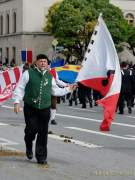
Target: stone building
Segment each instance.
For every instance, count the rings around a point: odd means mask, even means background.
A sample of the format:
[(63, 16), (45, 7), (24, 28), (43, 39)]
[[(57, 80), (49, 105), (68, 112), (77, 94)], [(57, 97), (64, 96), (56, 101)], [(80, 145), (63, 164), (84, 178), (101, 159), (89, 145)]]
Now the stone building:
[[(123, 12), (125, 18), (128, 22), (128, 23), (133, 25), (134, 27), (135, 25), (135, 0), (110, 0), (110, 4), (111, 3), (120, 8)], [(133, 63), (134, 65), (135, 63), (135, 57), (132, 52), (131, 50), (130, 52), (130, 46), (125, 43), (124, 47), (123, 45), (124, 50), (120, 53), (118, 54), (120, 59), (122, 60), (120, 61), (128, 61)]]
[(59, 1), (57, 0), (0, 0), (0, 61), (5, 62), (6, 60), (9, 64), (10, 63), (12, 59), (15, 59), (16, 64), (20, 64), (21, 62), (21, 52), (23, 49), (27, 49), (31, 50), (33, 55), (33, 59), (35, 59), (35, 56), (39, 53), (46, 53), (51, 46), (52, 38), (48, 33), (44, 33), (42, 30), (45, 22), (45, 15), (47, 15), (48, 9), (54, 2)]
[(125, 19), (127, 19), (128, 23), (133, 24), (135, 27), (135, 0), (110, 0), (110, 3), (113, 4), (121, 9), (123, 12)]

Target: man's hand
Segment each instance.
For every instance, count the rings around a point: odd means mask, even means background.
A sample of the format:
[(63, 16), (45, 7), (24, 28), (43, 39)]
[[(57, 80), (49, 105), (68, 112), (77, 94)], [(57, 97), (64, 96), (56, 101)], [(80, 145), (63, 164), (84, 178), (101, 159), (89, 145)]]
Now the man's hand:
[(14, 106), (14, 111), (17, 115), (18, 112), (20, 112), (20, 103), (15, 103)]
[(102, 84), (104, 87), (108, 85), (108, 78), (107, 78), (103, 80), (102, 79)]
[(69, 86), (70, 90), (73, 91), (79, 86), (76, 84), (72, 84), (70, 85)]

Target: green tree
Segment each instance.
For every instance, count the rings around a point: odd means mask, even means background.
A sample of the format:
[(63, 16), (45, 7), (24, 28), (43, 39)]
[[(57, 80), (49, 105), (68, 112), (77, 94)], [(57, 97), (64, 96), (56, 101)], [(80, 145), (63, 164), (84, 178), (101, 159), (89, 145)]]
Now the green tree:
[(124, 20), (122, 11), (117, 7), (111, 4), (109, 4), (109, 0), (63, 0), (62, 2), (57, 5), (54, 5), (49, 11), (47, 25), (45, 29), (53, 34), (57, 39), (60, 45), (63, 45), (66, 49), (67, 51), (65, 52), (68, 58), (69, 57), (73, 55), (76, 56), (78, 60), (82, 60), (83, 58), (84, 53), (87, 47), (95, 25), (98, 17), (101, 12), (103, 13), (103, 17), (112, 35), (114, 41), (117, 46), (119, 43), (128, 41), (129, 35), (130, 33), (131, 35), (131, 27), (127, 24), (126, 20)]
[(55, 3), (49, 8), (48, 13), (47, 17), (46, 15), (47, 21), (47, 22), (43, 29), (43, 31), (47, 32), (51, 32), (52, 33), (53, 24), (52, 23), (52, 18), (53, 16), (57, 11), (61, 3), (60, 1), (59, 1)]
[(133, 53), (135, 57), (135, 27), (132, 27), (130, 31), (128, 41), (126, 41), (130, 44), (132, 52), (133, 52)]

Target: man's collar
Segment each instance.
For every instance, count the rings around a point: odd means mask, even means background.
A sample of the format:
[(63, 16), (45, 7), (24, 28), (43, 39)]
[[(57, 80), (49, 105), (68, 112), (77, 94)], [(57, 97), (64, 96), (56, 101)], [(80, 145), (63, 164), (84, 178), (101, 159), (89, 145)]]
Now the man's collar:
[(37, 71), (44, 75), (47, 71), (47, 70), (42, 71), (37, 67), (34, 68), (38, 70)]

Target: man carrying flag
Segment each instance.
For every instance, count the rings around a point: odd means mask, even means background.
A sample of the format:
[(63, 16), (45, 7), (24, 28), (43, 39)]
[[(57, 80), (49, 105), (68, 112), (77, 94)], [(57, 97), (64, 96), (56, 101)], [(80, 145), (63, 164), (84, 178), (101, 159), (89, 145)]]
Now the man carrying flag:
[(82, 67), (79, 73), (76, 81), (81, 83), (88, 87), (92, 88), (100, 92), (103, 97), (103, 98), (97, 101), (97, 103), (103, 106), (104, 110), (104, 118), (100, 126), (100, 130), (105, 131), (109, 131), (111, 123), (114, 118), (115, 113), (118, 99), (119, 97), (121, 85), (121, 75), (119, 61), (117, 53), (111, 36), (101, 15), (100, 15), (98, 19), (98, 22), (96, 26), (94, 31), (83, 61), (82, 66)]

